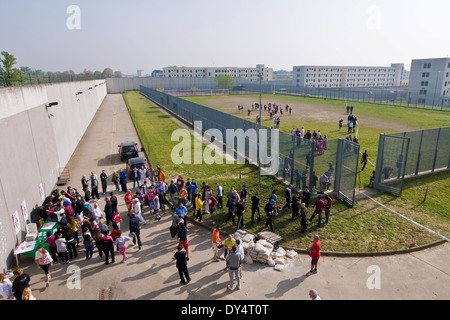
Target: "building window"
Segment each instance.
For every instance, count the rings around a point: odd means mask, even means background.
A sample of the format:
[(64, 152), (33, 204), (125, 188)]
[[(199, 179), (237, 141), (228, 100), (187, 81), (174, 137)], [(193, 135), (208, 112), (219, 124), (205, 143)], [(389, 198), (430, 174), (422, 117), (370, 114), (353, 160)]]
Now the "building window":
[(429, 76), (429, 72), (423, 72), (422, 75), (423, 78), (428, 78)]
[(421, 81), (421, 86), (428, 86), (428, 81)]
[(431, 68), (431, 63), (425, 63), (423, 67), (424, 68)]

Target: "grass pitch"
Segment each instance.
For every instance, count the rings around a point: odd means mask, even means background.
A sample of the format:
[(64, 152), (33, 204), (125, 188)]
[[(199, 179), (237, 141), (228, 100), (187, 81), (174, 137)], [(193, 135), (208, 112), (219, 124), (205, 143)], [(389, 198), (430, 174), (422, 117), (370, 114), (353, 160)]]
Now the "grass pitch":
[[(307, 233), (303, 234), (299, 233), (299, 221), (291, 222), (291, 211), (286, 209), (274, 218), (274, 231), (286, 240), (281, 245), (302, 249), (310, 245), (312, 234), (319, 234), (322, 240), (322, 250), (338, 252), (374, 252), (407, 249), (414, 238), (418, 245), (428, 244), (439, 239), (367, 199), (358, 200), (353, 208), (335, 199), (329, 226), (318, 228), (315, 221), (309, 225)], [(218, 181), (224, 188), (225, 194), (232, 186), (239, 190), (244, 183), (248, 188), (250, 197), (258, 190), (264, 206), (271, 191), (276, 189), (281, 205), (285, 204), (284, 195), (285, 185), (270, 177), (262, 176), (261, 186), (258, 182), (258, 170), (252, 165), (209, 165), (205, 164), (193, 165), (175, 165), (171, 159), (171, 151), (178, 141), (171, 141), (172, 131), (182, 127), (156, 106), (136, 92), (124, 92), (124, 99), (153, 165), (160, 164), (169, 179), (182, 175), (184, 179), (194, 177), (199, 185), (204, 181), (212, 186)], [(445, 172), (437, 175), (406, 181), (404, 192), (401, 198), (386, 194), (373, 195), (376, 200), (435, 231), (450, 236), (450, 207), (443, 191), (450, 187), (450, 172)], [(375, 160), (380, 129), (387, 133), (405, 130), (416, 130), (418, 126), (436, 127), (438, 124), (449, 125), (450, 121), (441, 119), (449, 115), (441, 114), (426, 116), (427, 110), (413, 110), (388, 106), (367, 105), (375, 110), (363, 110), (362, 106), (354, 103), (354, 112), (361, 120), (360, 140), (363, 148), (368, 148), (373, 142), (374, 148), (369, 150), (370, 159)], [(288, 132), (294, 127), (301, 125), (305, 127), (319, 128), (331, 138), (345, 137), (346, 132), (339, 132), (335, 118), (329, 115), (345, 116), (345, 107), (333, 105), (342, 102), (308, 99), (308, 112), (313, 113), (323, 108), (325, 115), (321, 121), (314, 119), (307, 120), (306, 111), (300, 111), (305, 98), (298, 98), (268, 95), (263, 98), (274, 103), (278, 99), (280, 105), (292, 104), (293, 108), (305, 122), (298, 122), (293, 115), (290, 120), (287, 116), (282, 119), (281, 129)], [(259, 102), (259, 96), (233, 97), (197, 97), (188, 100), (225, 111), (228, 104), (229, 112), (242, 117), (247, 117), (247, 113), (237, 114), (237, 105), (251, 106), (251, 102)], [(225, 232), (235, 232), (230, 222), (223, 223), (228, 214), (226, 208), (216, 210), (215, 220)], [(250, 213), (245, 213), (244, 218), (246, 229), (254, 233), (266, 230), (264, 218), (250, 225)], [(417, 112), (415, 119), (409, 122), (400, 117), (405, 112)], [(377, 108), (391, 108), (384, 117), (373, 115)], [(364, 128), (365, 118), (373, 117), (372, 124)], [(204, 218), (206, 225), (212, 226), (208, 214)], [(428, 189), (427, 201), (423, 201), (426, 186)], [(223, 98), (232, 98), (227, 104), (223, 103)], [(298, 106), (293, 104), (292, 99), (298, 102)], [(189, 212), (191, 218), (193, 213), (192, 208)], [(247, 99), (248, 103), (244, 103), (243, 97)], [(393, 125), (399, 117), (398, 124)]]

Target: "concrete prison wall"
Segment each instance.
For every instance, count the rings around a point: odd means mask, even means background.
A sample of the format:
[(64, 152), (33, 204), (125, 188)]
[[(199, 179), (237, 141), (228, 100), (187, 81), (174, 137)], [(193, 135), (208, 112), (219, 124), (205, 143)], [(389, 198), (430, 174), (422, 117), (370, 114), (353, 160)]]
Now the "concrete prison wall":
[[(27, 222), (35, 222), (31, 212), (42, 204), (42, 197), (48, 196), (56, 184), (62, 170), (68, 162), (105, 97), (107, 92), (105, 80), (86, 81), (4, 88), (0, 89), (0, 246), (0, 268), (2, 273), (15, 265), (14, 248), (25, 239)], [(15, 227), (12, 220), (16, 212), (20, 228)], [(25, 206), (28, 213), (28, 219), (26, 222), (22, 213)], [(53, 102), (58, 102), (55, 106), (45, 107)]]

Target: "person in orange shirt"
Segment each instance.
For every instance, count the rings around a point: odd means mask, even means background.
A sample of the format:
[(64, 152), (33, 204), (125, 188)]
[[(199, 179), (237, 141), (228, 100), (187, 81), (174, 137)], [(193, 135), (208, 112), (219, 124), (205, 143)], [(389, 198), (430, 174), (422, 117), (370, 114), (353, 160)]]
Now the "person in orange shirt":
[(165, 182), (165, 176), (166, 176), (164, 172), (160, 169), (159, 176), (159, 181), (161, 182)]
[(187, 190), (183, 187), (179, 192), (178, 197), (181, 204), (182, 202), (185, 207), (186, 205), (186, 199), (188, 194)]
[(132, 200), (133, 198), (130, 190), (128, 190), (125, 195), (124, 200), (126, 204), (126, 206), (128, 210), (128, 214), (130, 217), (130, 215), (132, 208)]
[(222, 241), (220, 239), (220, 226), (215, 226), (217, 227), (213, 230), (212, 241), (212, 245), (214, 253), (214, 258), (212, 258), (216, 261), (218, 261), (218, 256), (217, 258), (218, 252), (218, 251), (223, 245)]

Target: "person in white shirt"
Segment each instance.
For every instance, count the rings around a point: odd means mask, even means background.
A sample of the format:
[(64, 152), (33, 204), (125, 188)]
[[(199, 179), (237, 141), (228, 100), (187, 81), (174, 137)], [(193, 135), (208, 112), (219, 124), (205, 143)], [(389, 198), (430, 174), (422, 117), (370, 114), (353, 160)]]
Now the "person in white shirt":
[(311, 299), (312, 300), (321, 300), (321, 299), (316, 290), (315, 289), (311, 289), (309, 292), (309, 296)]
[(143, 223), (145, 226), (146, 222), (142, 215), (141, 206), (140, 202), (138, 198), (134, 198), (133, 201), (133, 209), (134, 215), (138, 217), (142, 224)]
[(145, 166), (140, 166), (142, 167), (138, 170), (141, 182), (139, 183), (142, 184), (146, 181), (147, 170), (143, 167)]
[(13, 294), (12, 293), (12, 284), (10, 280), (9, 279), (9, 275), (2, 273), (0, 273), (0, 294), (3, 296), (4, 300), (13, 300), (15, 299)]
[(103, 215), (102, 211), (96, 202), (93, 204), (93, 208), (92, 210), (94, 219), (95, 219), (97, 223), (102, 217), (103, 219)]
[(53, 260), (51, 256), (47, 250), (42, 246), (44, 245), (38, 245), (38, 248), (35, 255), (35, 260), (38, 268), (42, 268), (44, 270), (46, 277), (46, 285), (48, 288), (49, 284), (50, 274), (49, 269), (53, 264)]
[(223, 194), (223, 187), (218, 184), (220, 183), (216, 183), (217, 191), (217, 196), (218, 208), (223, 208), (223, 204), (222, 200)]

